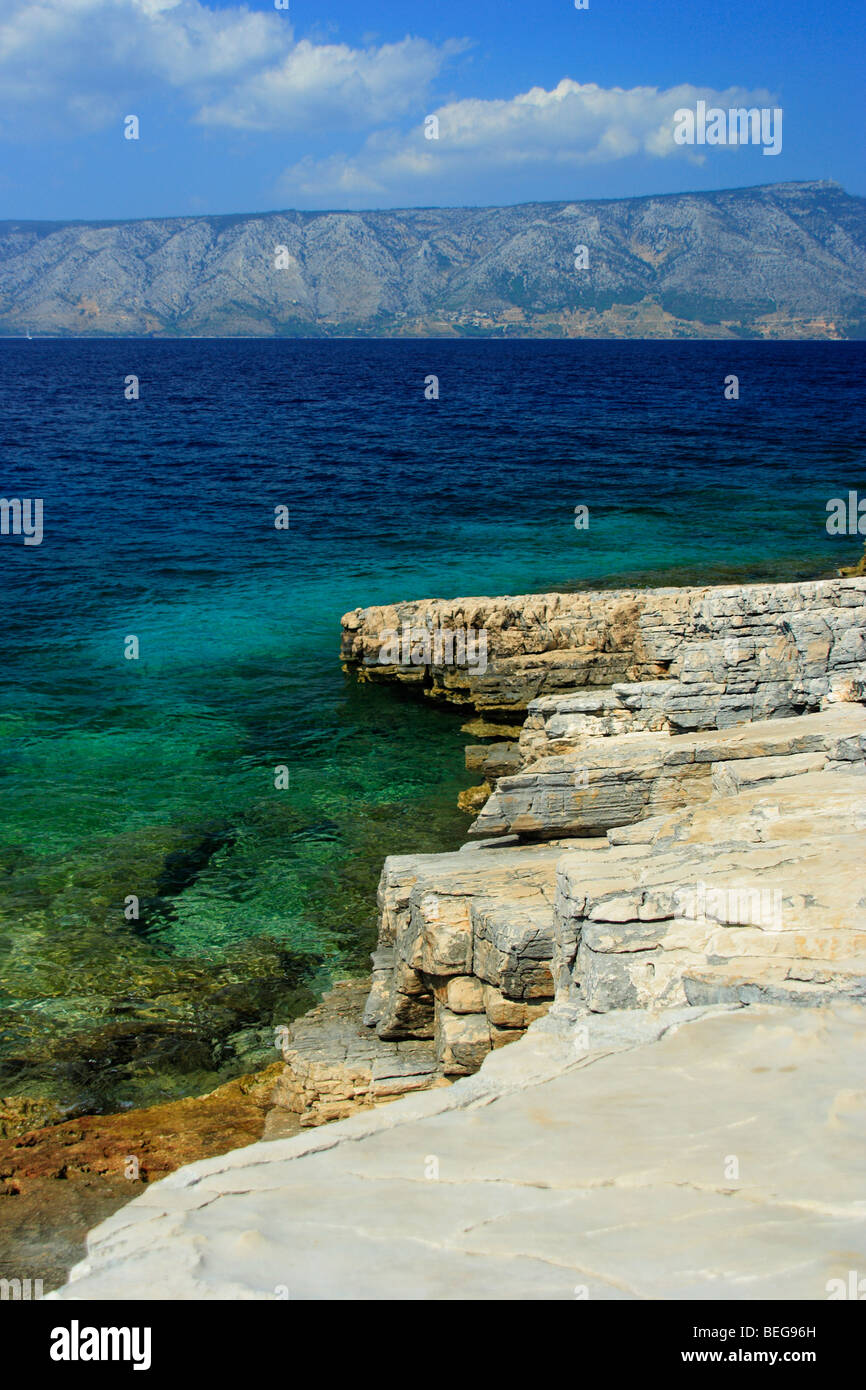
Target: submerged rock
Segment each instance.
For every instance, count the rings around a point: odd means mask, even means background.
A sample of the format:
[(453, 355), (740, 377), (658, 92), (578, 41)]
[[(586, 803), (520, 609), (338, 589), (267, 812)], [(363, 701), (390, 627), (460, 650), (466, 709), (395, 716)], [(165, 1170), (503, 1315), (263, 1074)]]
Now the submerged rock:
[(71, 1266), (81, 1258), (87, 1229), (146, 1188), (181, 1166), (261, 1139), (281, 1065), (278, 1061), (257, 1074), (240, 1077), (203, 1096), (175, 1100), (162, 1105), (110, 1115), (86, 1115), (48, 1125), (44, 1106), (18, 1107), (19, 1112), (29, 1109), (32, 1124), (27, 1130), (18, 1125), (0, 1143), (0, 1277), (21, 1277), (22, 1271), (50, 1288), (64, 1281)]

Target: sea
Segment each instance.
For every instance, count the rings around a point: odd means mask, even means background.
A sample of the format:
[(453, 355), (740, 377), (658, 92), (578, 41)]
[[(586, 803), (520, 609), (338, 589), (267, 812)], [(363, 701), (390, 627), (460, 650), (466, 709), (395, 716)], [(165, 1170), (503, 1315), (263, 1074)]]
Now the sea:
[(414, 598), (514, 594), (576, 588), (812, 578), (858, 560), (864, 538), (827, 534), (828, 501), (866, 488), (866, 343), (415, 340), (0, 340), (1, 496), (42, 501), (42, 543), (26, 545), (10, 523), (0, 541), (0, 1096), (46, 1098), (69, 1114), (111, 1111), (201, 1092), (276, 1057), (274, 1031), (313, 1004), (332, 980), (365, 971), (375, 938), (375, 886), (386, 854), (456, 849), (470, 824), (456, 798), (472, 781), (463, 768), (465, 713), (357, 680), (340, 667), (340, 615), (359, 606)]

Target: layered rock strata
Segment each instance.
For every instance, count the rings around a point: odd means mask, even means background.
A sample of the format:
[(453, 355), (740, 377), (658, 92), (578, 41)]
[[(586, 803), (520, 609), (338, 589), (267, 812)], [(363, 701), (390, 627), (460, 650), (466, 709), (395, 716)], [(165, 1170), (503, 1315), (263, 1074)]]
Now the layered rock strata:
[[(497, 739), (467, 756), (491, 788), (466, 847), (451, 854), (388, 857), (379, 883), (380, 935), (363, 1022), (359, 983), (344, 984), (289, 1032), (278, 1103), (306, 1128), (334, 1118), (337, 1124), (283, 1140), (269, 1118), (268, 1142), (192, 1165), (151, 1187), (89, 1236), (88, 1255), (55, 1298), (602, 1298), (826, 1298), (845, 1283), (866, 1248), (862, 1198), (864, 1017), (866, 1013), (866, 907), (861, 868), (866, 822), (866, 579), (795, 585), (425, 603), (357, 612), (344, 619), (344, 656), (362, 675), (415, 681), (424, 692), (475, 706), (467, 733)], [(404, 623), (490, 625), (487, 670), (382, 667), (374, 657), (377, 629)]]
[[(598, 717), (598, 732), (708, 728), (817, 709), (828, 699), (859, 699), (866, 681), (866, 577), (784, 584), (627, 590), (420, 601), (355, 610), (342, 618), (342, 660), (363, 679), (406, 683), (435, 698), (470, 705), (487, 716), (520, 719), (533, 699), (565, 692), (575, 695), (607, 687), (597, 700), (561, 711)], [(485, 660), (460, 666), (424, 660), (433, 633), (485, 633)], [(392, 654), (387, 634), (400, 634), (401, 665), (379, 660)]]
[(769, 720), (695, 734), (639, 733), (606, 737), (587, 734), (557, 740), (558, 754), (539, 757), (518, 774), (501, 777), (469, 832), (484, 839), (511, 833), (548, 839), (556, 835), (591, 835), (716, 796), (822, 769), (848, 770), (861, 766), (866, 755), (866, 724), (861, 704), (830, 705), (825, 711), (800, 717)]
[(553, 998), (554, 904), (561, 845), (492, 848), (470, 846), (453, 854), (388, 857), (379, 887), (380, 927), (372, 989), (363, 1020), (383, 1038), (433, 1038), (437, 1062), (448, 1076), (475, 1072), (488, 1052), (511, 1041), (548, 1008)]
[(274, 1107), (265, 1130), (266, 1139), (279, 1133), (282, 1111), (295, 1115), (303, 1128), (347, 1117), (357, 1111), (416, 1090), (447, 1084), (437, 1064), (432, 1042), (411, 1038), (396, 1042), (384, 1040), (363, 1025), (362, 1018), (370, 984), (363, 981), (340, 981), (324, 998), (321, 1004), (287, 1027), (287, 1037), (282, 1050), (286, 1065), (271, 1099)]
[(861, 869), (866, 827), (866, 779), (859, 774), (806, 773), (649, 820), (616, 835), (603, 857), (577, 850), (559, 860), (554, 965), (559, 987), (593, 1013), (624, 1007), (662, 1007), (713, 1002), (825, 1003), (836, 997), (866, 1001), (866, 910)]
[[(344, 656), (364, 677), (418, 681), (427, 693), (473, 704), (482, 716), (528, 711), (519, 739), (472, 747), (466, 757), (492, 788), (470, 832), (477, 841), (455, 854), (387, 858), (379, 889), (380, 933), (365, 1021), (382, 1039), (432, 1038), (438, 1066), (449, 1076), (475, 1071), (487, 1053), (512, 1040), (558, 996), (588, 1014), (722, 1001), (807, 1003), (866, 998), (866, 917), (858, 871), (866, 813), (866, 581), (855, 578), (782, 585), (425, 602), (357, 612), (344, 618)], [(411, 632), (488, 625), (487, 670), (384, 667), (374, 657), (380, 633), (405, 625)]]

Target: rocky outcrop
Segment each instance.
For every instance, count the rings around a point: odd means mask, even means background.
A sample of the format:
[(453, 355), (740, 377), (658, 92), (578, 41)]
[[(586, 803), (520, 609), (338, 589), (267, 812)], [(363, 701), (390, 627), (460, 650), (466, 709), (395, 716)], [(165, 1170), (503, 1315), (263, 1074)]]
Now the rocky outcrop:
[[(355, 610), (343, 617), (342, 659), (361, 679), (404, 682), (430, 697), (472, 706), (484, 716), (517, 720), (530, 708), (524, 747), (581, 732), (609, 733), (724, 727), (755, 719), (798, 714), (834, 699), (858, 699), (866, 687), (866, 578), (851, 577), (784, 584), (609, 591), (420, 601)], [(433, 634), (484, 633), (484, 659), (437, 663)], [(398, 634), (397, 650), (387, 636)]]
[(288, 1026), (282, 1052), (286, 1065), (273, 1094), (266, 1137), (271, 1137), (279, 1123), (281, 1111), (295, 1115), (303, 1128), (338, 1119), (414, 1090), (447, 1083), (437, 1065), (432, 1044), (421, 1040), (385, 1041), (363, 1025), (362, 1018), (370, 984), (365, 981), (343, 981), (326, 994), (321, 1004)]
[(488, 1051), (515, 1040), (532, 1020), (547, 1011), (554, 994), (553, 975), (555, 874), (561, 851), (559, 846), (487, 848), (470, 847), (452, 854), (388, 857), (379, 887), (380, 925), (378, 948), (374, 958), (374, 982), (363, 1021), (385, 1039), (417, 1037), (434, 1039), (437, 1062), (448, 1076), (475, 1072)]
[[(858, 874), (866, 809), (866, 581), (850, 578), (796, 584), (420, 603), (358, 612), (344, 618), (344, 653), (364, 677), (420, 681), (426, 692), (474, 704), (479, 713), (528, 710), (519, 739), (468, 749), (467, 763), (485, 774), (491, 789), (470, 832), (477, 841), (457, 853), (387, 858), (380, 883), (380, 935), (365, 1022), (384, 1039), (433, 1038), (438, 1066), (448, 1075), (467, 1074), (560, 998), (577, 1005), (588, 1016), (613, 1009), (671, 1007), (707, 1001), (825, 1003), (829, 998), (866, 999), (866, 915)], [(448, 626), (487, 630), (488, 669), (475, 673), (449, 666), (408, 669), (372, 661), (382, 629), (403, 629), (408, 652)], [(528, 698), (539, 685), (568, 681), (578, 689)]]
[[(516, 1038), (559, 995), (590, 1013), (633, 1007), (657, 1008), (712, 1001), (825, 1003), (832, 997), (866, 999), (866, 912), (860, 870), (866, 826), (866, 765), (860, 761), (816, 766), (821, 755), (793, 753), (788, 757), (746, 758), (716, 765), (731, 779), (748, 766), (747, 779), (712, 794), (713, 777), (707, 773), (705, 794), (667, 814), (653, 816), (599, 838), (562, 840), (540, 846), (490, 841), (467, 852), (386, 860), (382, 883), (383, 929), (365, 1020), (386, 1038), (434, 1037), (438, 1065), (449, 1075), (466, 1074), (478, 1068), (486, 1053)], [(858, 721), (857, 746), (866, 734), (866, 710), (846, 710), (846, 727)], [(766, 762), (765, 778), (753, 772), (758, 762)], [(753, 726), (751, 732), (774, 730), (772, 724)]]
[[(644, 647), (638, 622), (645, 604), (639, 590), (598, 593), (527, 595), (496, 599), (427, 600), (355, 610), (343, 617), (342, 659), (362, 679), (384, 682), (399, 681), (435, 698), (470, 705), (486, 717), (518, 717), (531, 699), (545, 692), (588, 686), (608, 686), (613, 682), (662, 674), (670, 663), (660, 665)], [(484, 659), (460, 665), (428, 658), (424, 647), (435, 633), (484, 633)], [(397, 634), (402, 660), (392, 662), (388, 635)]]
[[(592, 835), (723, 793), (823, 769), (848, 770), (866, 758), (866, 722), (861, 704), (830, 705), (824, 712), (793, 718), (769, 720), (695, 734), (671, 735), (667, 732), (610, 736), (585, 735), (574, 740), (571, 752), (538, 758), (520, 773), (500, 778), (469, 833), (485, 838), (512, 833), (544, 839), (566, 835)], [(559, 738), (556, 745), (564, 750), (567, 740)]]
[[(862, 1081), (866, 1044), (866, 909), (861, 868), (866, 820), (865, 581), (856, 577), (810, 584), (426, 603), (357, 612), (344, 619), (345, 658), (363, 674), (416, 681), (422, 690), (476, 707), (466, 732), (497, 742), (473, 746), (468, 760), (492, 786), (467, 845), (452, 853), (387, 857), (379, 886), (379, 939), (362, 1020), (360, 982), (339, 985), (313, 1014), (291, 1025), (265, 1142), (178, 1171), (101, 1224), (58, 1299), (177, 1298), (825, 1298), (865, 1256)], [(423, 646), (439, 623), (490, 624), (488, 669), (382, 667), (372, 658), (378, 627), (406, 622)], [(279, 1139), (280, 1113), (306, 1132)], [(529, 708), (520, 738), (503, 738), (510, 723)]]
[(861, 868), (866, 822), (866, 780), (860, 763), (860, 775), (809, 773), (748, 789), (645, 822), (620, 835), (602, 856), (579, 851), (564, 854), (558, 865), (555, 971), (560, 989), (594, 1013), (622, 1007), (656, 1008), (721, 1001), (823, 1004), (836, 997), (866, 1001), (866, 913)]

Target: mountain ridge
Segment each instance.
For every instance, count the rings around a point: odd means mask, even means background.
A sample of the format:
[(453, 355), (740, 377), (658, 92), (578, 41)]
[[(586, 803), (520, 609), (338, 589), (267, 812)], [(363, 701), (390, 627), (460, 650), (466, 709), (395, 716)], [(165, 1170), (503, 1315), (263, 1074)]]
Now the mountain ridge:
[(693, 193), (647, 194), (635, 198), (522, 203), (514, 206), (207, 214), (111, 221), (0, 221), (0, 336), (31, 332), (62, 336), (373, 336), (866, 338), (866, 202), (829, 179)]
[(0, 218), (0, 229), (8, 227), (43, 227), (58, 228), (72, 226), (98, 227), (127, 226), (157, 221), (166, 222), (188, 222), (203, 219), (210, 221), (235, 221), (285, 215), (319, 218), (335, 215), (393, 214), (464, 211), (495, 211), (506, 207), (516, 210), (532, 207), (563, 207), (579, 201), (600, 205), (625, 202), (633, 203), (680, 198), (707, 198), (760, 191), (769, 192), (793, 188), (801, 190), (830, 189), (845, 192), (844, 186), (834, 179), (785, 180), (768, 184), (744, 185), (717, 190), (641, 194), (626, 198), (614, 197), (579, 200), (533, 200), (512, 204), (417, 205), (413, 207), (372, 208), (361, 211), (349, 208), (309, 209), (275, 208), (262, 211), (234, 213), (200, 212), (196, 213), (173, 213), (158, 217), (148, 216), (125, 218), (64, 218), (54, 219)]

